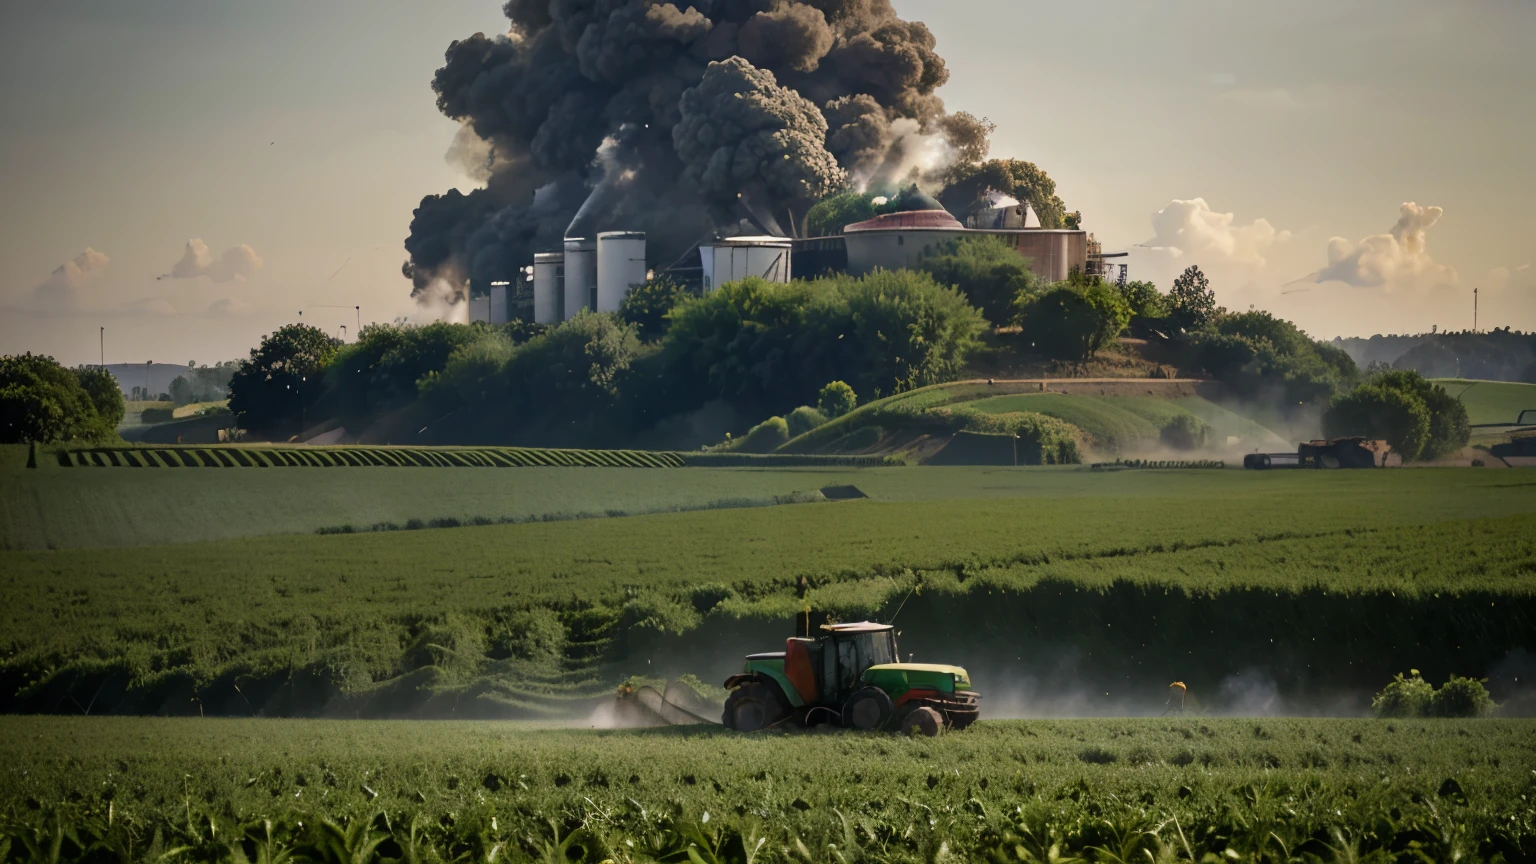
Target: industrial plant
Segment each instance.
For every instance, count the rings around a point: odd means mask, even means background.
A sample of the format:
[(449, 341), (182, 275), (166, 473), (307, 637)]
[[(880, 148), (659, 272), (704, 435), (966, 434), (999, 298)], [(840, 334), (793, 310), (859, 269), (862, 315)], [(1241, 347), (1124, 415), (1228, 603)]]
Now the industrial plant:
[(999, 238), (1016, 251), (1043, 282), (1065, 281), (1073, 272), (1108, 277), (1106, 256), (1092, 234), (1076, 229), (1044, 229), (1027, 204), (989, 190), (963, 223), (929, 196), (909, 190), (901, 199), (908, 208), (844, 226), (840, 235), (807, 238), (755, 235), (712, 238), (693, 247), (682, 259), (655, 267), (647, 258), (646, 233), (635, 231), (601, 232), (595, 238), (566, 237), (562, 249), (535, 253), (532, 264), (508, 279), (470, 285), (470, 320), (498, 324), (517, 319), (551, 326), (573, 318), (585, 308), (601, 313), (617, 311), (631, 288), (661, 275), (704, 295), (729, 282), (754, 277), (777, 283), (841, 273), (859, 276), (878, 270), (914, 269), (925, 255), (946, 241), (982, 236)]

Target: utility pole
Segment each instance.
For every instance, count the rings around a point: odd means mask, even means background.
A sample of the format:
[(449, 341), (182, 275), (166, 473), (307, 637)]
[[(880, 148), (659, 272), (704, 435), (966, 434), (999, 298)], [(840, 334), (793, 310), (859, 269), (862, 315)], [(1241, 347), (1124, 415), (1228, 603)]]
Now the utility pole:
[(357, 319), (357, 323), (356, 332), (360, 333), (361, 328), (360, 319), (360, 305), (355, 305), (354, 310), (355, 308)]
[(1474, 333), (1478, 332), (1478, 288), (1474, 287), (1474, 326), (1473, 331)]
[(104, 359), (104, 326), (101, 326), (99, 335), (100, 345), (100, 366), (104, 371), (105, 366)]

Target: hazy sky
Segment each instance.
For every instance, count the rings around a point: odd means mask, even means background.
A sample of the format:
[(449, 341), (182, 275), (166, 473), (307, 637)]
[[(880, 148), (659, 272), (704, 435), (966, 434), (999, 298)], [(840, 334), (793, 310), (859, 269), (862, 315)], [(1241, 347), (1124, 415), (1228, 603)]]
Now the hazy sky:
[[(1526, 0), (1301, 2), (1039, 3), (1014, 0), (893, 0), (904, 16), (928, 22), (952, 71), (946, 102), (996, 121), (993, 155), (1030, 159), (1056, 179), (1060, 195), (1110, 250), (1131, 250), (1131, 276), (1168, 281), (1189, 262), (1202, 265), (1231, 309), (1254, 304), (1293, 319), (1317, 337), (1470, 327), (1473, 287), (1482, 288), (1482, 325), (1536, 329), (1536, 171), (1530, 158), (1536, 123), (1527, 40), (1536, 30), (1536, 4)], [(364, 322), (414, 314), (408, 283), (398, 274), (411, 210), (423, 194), (473, 184), (443, 158), (458, 127), (436, 112), (429, 82), (452, 38), (504, 28), (498, 0), (264, 0), (260, 3), (56, 0), (0, 7), (0, 352), (44, 351), (69, 364), (96, 361), (98, 327), (106, 326), (107, 361), (209, 362), (243, 356), (265, 332), (298, 318), (353, 335), (356, 304)]]

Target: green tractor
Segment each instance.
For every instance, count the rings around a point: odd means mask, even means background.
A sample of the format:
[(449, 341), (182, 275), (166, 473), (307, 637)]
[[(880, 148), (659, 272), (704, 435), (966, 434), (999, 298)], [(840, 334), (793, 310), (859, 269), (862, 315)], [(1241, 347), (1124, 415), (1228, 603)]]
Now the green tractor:
[(973, 690), (967, 672), (956, 666), (900, 662), (892, 625), (865, 622), (823, 625), (820, 639), (789, 638), (784, 651), (747, 655), (744, 670), (724, 681), (729, 692), (722, 719), (725, 726), (740, 731), (756, 731), (791, 722), (804, 727), (825, 723), (868, 731), (891, 730), (934, 736), (943, 728), (964, 729), (978, 718), (980, 694)]

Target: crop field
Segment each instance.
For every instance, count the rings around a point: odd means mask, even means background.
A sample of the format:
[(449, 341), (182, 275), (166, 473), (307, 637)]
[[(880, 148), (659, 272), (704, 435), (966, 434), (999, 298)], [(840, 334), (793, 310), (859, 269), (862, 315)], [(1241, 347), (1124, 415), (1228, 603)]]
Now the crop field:
[[(818, 619), (889, 615), (907, 594), (920, 621), (903, 643), (919, 655), (988, 669), (995, 679), (1046, 675), (1036, 658), (1068, 653), (1143, 701), (1173, 678), (1201, 676), (1202, 692), (1216, 695), (1227, 676), (1260, 666), (1283, 678), (1297, 670), (1308, 689), (1285, 696), (1320, 699), (1329, 689), (1374, 687), (1410, 663), (1432, 675), (1490, 674), (1509, 651), (1536, 649), (1536, 496), (1511, 473), (1437, 470), (1350, 473), (1098, 472), (1084, 470), (881, 469), (857, 480), (873, 499), (753, 510), (708, 510), (610, 519), (337, 536), (260, 537), (174, 545), (0, 552), (0, 694), (6, 710), (177, 713), (546, 716), (568, 713), (631, 674), (694, 672), (709, 680), (724, 676), (746, 651), (773, 645), (808, 606)], [(76, 472), (56, 468), (55, 475), (147, 475), (161, 472)], [(1084, 677), (1074, 666), (1051, 663), (1060, 678)], [(938, 497), (960, 485), (973, 497)]]
[(1443, 385), (1450, 394), (1459, 398), (1467, 408), (1470, 423), (1476, 425), (1514, 425), (1521, 422), (1521, 413), (1531, 411), (1524, 422), (1536, 426), (1536, 384), (1455, 379), (1436, 379), (1435, 383)]
[(989, 722), (932, 740), (837, 732), (742, 735), (701, 727), (599, 732), (474, 723), (6, 718), (0, 723), (0, 847), (25, 860), (47, 855), (142, 860), (170, 852), (189, 860), (280, 860), (296, 853), (311, 860), (706, 861), (1358, 861), (1526, 861), (1536, 854), (1536, 728), (1531, 721), (1125, 720)]

